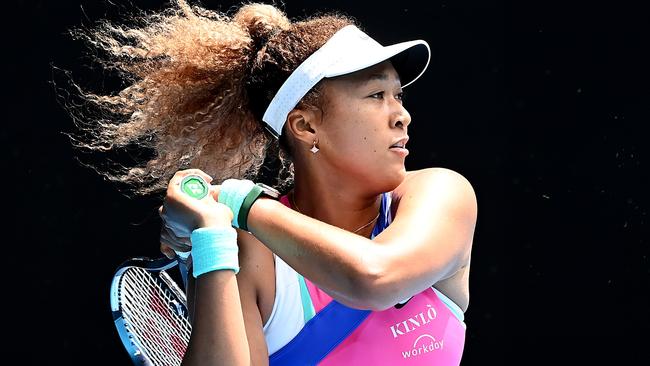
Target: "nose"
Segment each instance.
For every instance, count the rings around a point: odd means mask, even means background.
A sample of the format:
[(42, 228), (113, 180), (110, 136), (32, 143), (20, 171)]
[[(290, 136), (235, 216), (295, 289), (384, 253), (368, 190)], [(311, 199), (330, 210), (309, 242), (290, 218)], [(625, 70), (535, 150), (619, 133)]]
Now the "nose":
[(395, 104), (396, 107), (391, 119), (391, 127), (397, 127), (405, 129), (409, 125), (411, 121), (411, 117), (408, 111), (404, 107), (401, 103), (396, 101)]

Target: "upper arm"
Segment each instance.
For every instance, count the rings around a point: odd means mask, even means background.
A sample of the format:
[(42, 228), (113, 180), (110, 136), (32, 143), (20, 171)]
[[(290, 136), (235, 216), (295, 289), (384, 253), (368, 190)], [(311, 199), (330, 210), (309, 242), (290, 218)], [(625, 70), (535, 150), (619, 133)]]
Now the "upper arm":
[(259, 289), (264, 285), (263, 280), (269, 277), (269, 273), (273, 274), (274, 268), (272, 253), (254, 237), (250, 234), (238, 229), (238, 241), (239, 249), (240, 271), (237, 276), (237, 280), (247, 336), (251, 354), (251, 360), (253, 365), (268, 365), (268, 350), (266, 341), (263, 332), (263, 322), (259, 304)]
[(468, 263), (472, 244), (477, 215), (477, 205), (475, 193), (470, 183), (461, 175), (448, 169), (432, 168), (411, 173), (394, 193), (398, 207), (392, 222), (385, 230), (374, 239), (379, 245), (373, 274), (369, 275), (370, 287), (377, 289), (399, 300), (419, 292), (441, 280), (451, 276)]

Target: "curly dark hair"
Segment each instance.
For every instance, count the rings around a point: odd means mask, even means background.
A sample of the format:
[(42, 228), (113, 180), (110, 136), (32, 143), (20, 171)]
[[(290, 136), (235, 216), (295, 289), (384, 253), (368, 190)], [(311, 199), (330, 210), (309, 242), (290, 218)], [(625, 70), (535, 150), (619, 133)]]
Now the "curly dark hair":
[[(116, 93), (96, 93), (87, 91), (72, 82), (82, 103), (64, 103), (65, 107), (72, 117), (78, 130), (68, 134), (76, 147), (88, 151), (148, 150), (149, 154), (141, 154), (129, 164), (121, 163), (104, 170), (98, 164), (88, 164), (109, 180), (127, 184), (127, 193), (148, 194), (161, 192), (176, 171), (190, 167), (204, 170), (218, 182), (231, 178), (258, 180), (264, 166), (273, 167), (270, 183), (283, 192), (293, 184), (293, 167), (290, 142), (284, 133), (279, 141), (263, 127), (262, 115), (280, 86), (305, 59), (318, 49), (338, 30), (349, 24), (357, 24), (352, 17), (336, 13), (323, 14), (292, 22), (277, 6), (257, 3), (244, 4), (230, 15), (187, 4), (185, 0), (176, 0), (174, 6), (154, 13), (134, 15), (130, 25), (103, 20), (92, 27), (76, 28), (70, 31), (72, 36), (90, 46), (94, 60), (106, 70), (117, 74), (124, 87)], [(318, 85), (300, 102), (309, 106), (319, 106), (321, 102)]]

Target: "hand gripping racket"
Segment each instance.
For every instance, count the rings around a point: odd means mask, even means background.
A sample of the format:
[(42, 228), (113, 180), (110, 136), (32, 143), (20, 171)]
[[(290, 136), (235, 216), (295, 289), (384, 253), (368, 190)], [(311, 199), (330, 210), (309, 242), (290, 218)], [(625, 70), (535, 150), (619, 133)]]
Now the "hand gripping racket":
[[(114, 322), (123, 344), (135, 365), (158, 366), (175, 366), (180, 365), (190, 337), (191, 329), (185, 294), (167, 272), (178, 265), (184, 287), (187, 285), (187, 268), (184, 261), (190, 254), (177, 252), (176, 260), (164, 257), (153, 259), (143, 257), (131, 258), (120, 265), (115, 272), (110, 291), (110, 300)], [(181, 190), (194, 198), (201, 199), (208, 194), (209, 184), (199, 176), (191, 175), (184, 178), (181, 184)]]

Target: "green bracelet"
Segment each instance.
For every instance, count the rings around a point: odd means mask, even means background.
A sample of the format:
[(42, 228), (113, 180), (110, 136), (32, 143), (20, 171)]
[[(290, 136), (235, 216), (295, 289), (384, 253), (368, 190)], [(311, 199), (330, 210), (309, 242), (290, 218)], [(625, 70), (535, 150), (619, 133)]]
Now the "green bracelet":
[(238, 217), (237, 219), (239, 228), (248, 231), (247, 224), (247, 218), (251, 207), (258, 197), (263, 193), (263, 189), (259, 186), (255, 185), (247, 195), (244, 200), (238, 213)]

